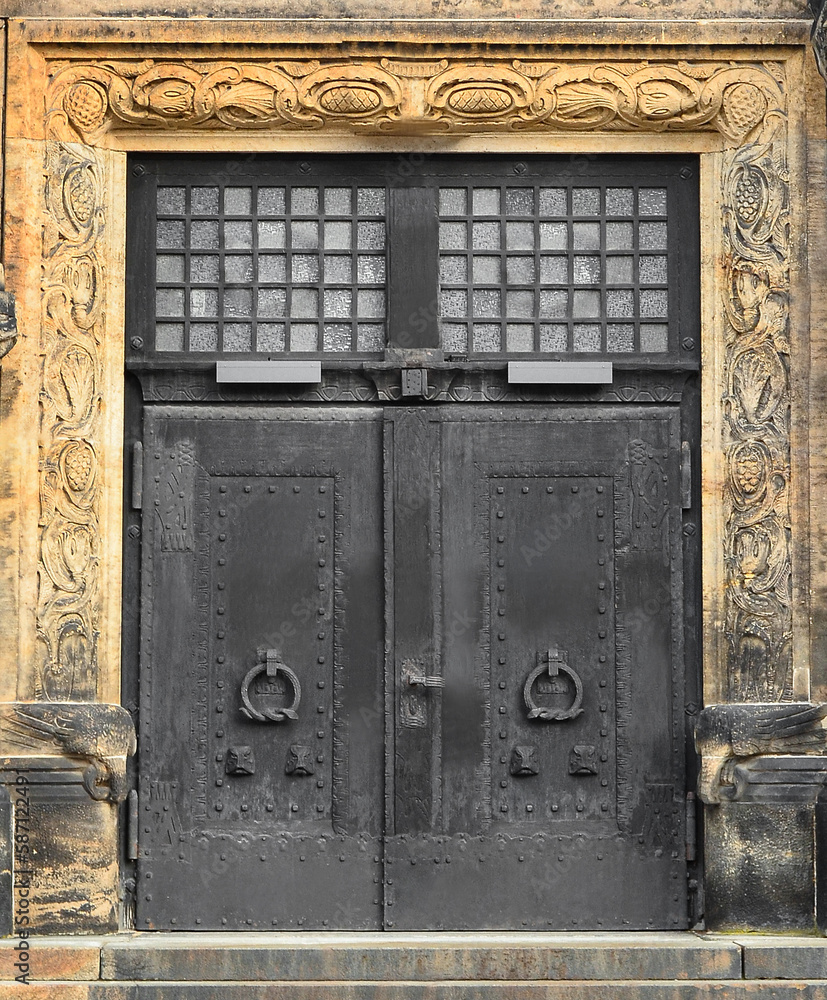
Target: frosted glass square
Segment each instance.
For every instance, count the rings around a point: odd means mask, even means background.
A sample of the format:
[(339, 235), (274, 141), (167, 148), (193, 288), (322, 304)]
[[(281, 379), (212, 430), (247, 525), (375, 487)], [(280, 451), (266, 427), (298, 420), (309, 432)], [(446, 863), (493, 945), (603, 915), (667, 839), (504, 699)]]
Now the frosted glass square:
[(541, 324), (540, 329), (540, 350), (544, 352), (565, 352), (568, 348), (568, 327), (563, 324)]
[(224, 211), (226, 215), (243, 215), (248, 216), (252, 214), (252, 187), (226, 187), (224, 193)]
[(485, 289), (474, 289), (472, 303), (473, 315), (475, 318), (498, 317), (501, 315), (501, 294), (499, 290)]
[(377, 324), (359, 323), (357, 330), (357, 350), (364, 352), (378, 352), (384, 349), (386, 341), (385, 327), (381, 324)]
[(544, 222), (540, 224), (540, 248), (546, 250), (569, 250), (569, 236), (568, 225), (564, 222)]
[(535, 200), (533, 188), (507, 188), (506, 193), (506, 214), (520, 216), (533, 216), (535, 212)]
[(286, 289), (282, 288), (259, 288), (257, 295), (257, 316), (265, 318), (277, 318), (284, 317), (286, 313)]
[(352, 293), (350, 289), (326, 289), (324, 293), (324, 313), (325, 317), (334, 318), (348, 318), (351, 316), (352, 304)]
[(197, 186), (192, 188), (191, 193), (191, 211), (193, 215), (217, 215), (219, 210), (219, 190), (217, 186)]
[(500, 192), (499, 188), (474, 188), (472, 195), (472, 214), (476, 216), (483, 215), (496, 215), (500, 213)]
[(155, 347), (156, 351), (184, 351), (184, 323), (157, 323), (155, 330)]
[(216, 255), (192, 255), (190, 258), (190, 280), (194, 283), (210, 283), (219, 281), (219, 257)]
[(358, 222), (357, 227), (357, 248), (360, 250), (384, 250), (385, 246), (385, 224), (382, 222)]
[(290, 330), (290, 350), (299, 352), (304, 351), (318, 351), (318, 324), (314, 323), (292, 323)]
[(360, 187), (357, 191), (357, 211), (360, 216), (383, 216), (385, 213), (385, 208), (386, 196), (384, 188), (366, 187)]
[(509, 222), (506, 223), (506, 250), (533, 250), (535, 246), (534, 228), (534, 224), (530, 222)]
[(668, 317), (668, 294), (666, 290), (640, 290), (640, 313), (641, 317), (664, 318)]
[(607, 350), (611, 352), (630, 352), (634, 350), (634, 335), (635, 329), (633, 324), (610, 324), (607, 325)]
[(258, 273), (259, 281), (265, 283), (273, 283), (286, 281), (286, 259), (284, 255), (280, 254), (276, 255), (272, 254), (260, 254), (258, 258)]
[(540, 293), (540, 316), (546, 318), (562, 318), (567, 316), (569, 292), (566, 290), (551, 290), (543, 289)]
[(552, 283), (556, 284), (568, 282), (568, 258), (561, 256), (542, 256), (540, 263), (540, 281), (543, 283)]
[(573, 293), (573, 303), (572, 314), (574, 318), (598, 318), (601, 313), (601, 296), (599, 291), (576, 289)]
[(501, 350), (501, 329), (499, 324), (474, 324), (473, 329), (473, 343), (475, 351), (484, 352), (497, 352)]
[(351, 283), (352, 279), (352, 257), (349, 255), (326, 255), (324, 258), (324, 280), (328, 283)]
[(567, 215), (567, 190), (564, 188), (541, 188), (539, 202), (540, 214), (548, 216), (563, 216)]
[(506, 294), (506, 317), (512, 319), (533, 318), (535, 311), (534, 292), (527, 290), (509, 290)]
[(439, 188), (439, 214), (442, 216), (463, 216), (467, 214), (467, 192), (465, 188)]
[(326, 187), (324, 194), (324, 210), (326, 215), (350, 216), (352, 213), (352, 189), (348, 187)]
[(606, 214), (610, 216), (633, 216), (634, 212), (634, 193), (632, 188), (626, 187), (610, 187), (606, 189)]
[(601, 327), (597, 324), (574, 324), (573, 331), (573, 347), (574, 351), (587, 352), (596, 352), (601, 350)]
[(224, 227), (224, 233), (225, 247), (228, 249), (251, 249), (253, 245), (253, 225), (251, 221), (242, 221), (238, 220), (225, 222)]
[(349, 351), (351, 348), (351, 324), (325, 324), (323, 331), (323, 351)]
[(606, 225), (606, 248), (609, 250), (629, 250), (633, 249), (634, 243), (634, 232), (632, 223), (618, 222), (608, 222)]
[(501, 258), (498, 256), (494, 257), (474, 255), (472, 259), (472, 271), (474, 283), (481, 284), (500, 284), (502, 275), (501, 268)]
[(223, 331), (223, 350), (229, 352), (248, 352), (252, 350), (252, 325), (245, 323), (225, 323)]
[(443, 317), (452, 318), (468, 316), (468, 293), (464, 290), (452, 289), (450, 290), (442, 290), (440, 294), (440, 315)]
[(640, 278), (642, 284), (666, 284), (668, 276), (667, 257), (663, 256), (642, 256), (639, 258)]
[(284, 249), (286, 244), (285, 223), (282, 221), (259, 221), (257, 226), (258, 230), (258, 244), (260, 249)]
[(441, 342), (444, 352), (448, 354), (463, 354), (467, 353), (468, 347), (468, 333), (467, 324), (451, 323), (441, 323)]
[(357, 258), (357, 278), (360, 283), (375, 284), (381, 284), (385, 282), (386, 268), (385, 256), (362, 255)]
[(291, 269), (292, 281), (302, 283), (317, 282), (319, 278), (319, 258), (317, 254), (298, 254), (294, 253), (291, 262)]
[(280, 323), (258, 323), (256, 333), (256, 350), (264, 352), (280, 352), (285, 350), (285, 325)]
[(184, 317), (184, 289), (160, 288), (156, 290), (156, 315), (161, 316)]
[(319, 245), (319, 224), (315, 221), (293, 221), (291, 224), (291, 245), (294, 250), (313, 249), (317, 249)]
[(574, 188), (572, 191), (572, 215), (600, 216), (600, 188)]
[(189, 349), (193, 351), (206, 352), (213, 352), (218, 351), (218, 325), (215, 323), (194, 323), (190, 325), (189, 334)]
[(642, 351), (649, 352), (666, 352), (668, 349), (668, 324), (642, 324), (640, 328), (640, 346)]
[(666, 215), (667, 209), (667, 190), (664, 188), (640, 188), (638, 193), (639, 215), (644, 216)]
[(157, 187), (157, 202), (158, 214), (163, 215), (184, 215), (186, 211), (186, 188), (175, 186)]
[(218, 223), (203, 220), (190, 223), (190, 245), (197, 250), (218, 250)]
[(352, 224), (349, 222), (325, 222), (324, 227), (324, 248), (327, 250), (350, 250), (352, 246)]
[(606, 295), (606, 308), (607, 316), (615, 318), (634, 318), (634, 294), (632, 290), (607, 290)]
[(266, 215), (276, 216), (285, 214), (285, 187), (268, 187), (259, 187), (257, 194), (257, 208), (259, 215)]
[(508, 257), (506, 261), (506, 268), (507, 280), (509, 284), (533, 284), (536, 274), (535, 261), (533, 256), (520, 257)]
[(360, 318), (384, 318), (385, 314), (385, 291), (368, 289), (360, 289), (357, 294), (357, 313)]
[(158, 255), (156, 258), (156, 280), (159, 282), (184, 282), (185, 278), (185, 257), (177, 255)]
[(218, 316), (218, 293), (217, 289), (201, 289), (195, 288), (190, 290), (190, 315), (195, 318), (209, 318)]
[(501, 245), (500, 236), (500, 222), (474, 222), (472, 225), (472, 246), (474, 250), (499, 250)]
[(639, 225), (639, 245), (641, 250), (658, 250), (667, 248), (667, 224), (664, 222), (657, 222), (645, 223), (641, 222)]
[(600, 280), (600, 256), (575, 256), (573, 260), (573, 279), (575, 284), (597, 284)]
[(608, 284), (632, 284), (634, 271), (633, 268), (634, 258), (625, 256), (606, 257), (606, 280)]
[(572, 224), (573, 236), (573, 248), (576, 250), (595, 250), (600, 249), (600, 226), (598, 223), (586, 222), (576, 222)]
[(251, 255), (227, 255), (224, 260), (225, 274), (225, 280), (229, 283), (250, 283), (253, 279), (253, 259)]
[(439, 261), (439, 273), (441, 282), (455, 284), (467, 282), (468, 278), (467, 258), (464, 256), (455, 256), (441, 255)]
[(463, 222), (439, 222), (439, 248), (445, 250), (459, 250), (466, 249), (467, 245), (467, 224)]
[(294, 187), (291, 191), (290, 199), (291, 215), (317, 215), (319, 211), (319, 189), (316, 187)]
[(245, 318), (252, 317), (252, 290), (245, 288), (225, 288), (223, 298), (224, 315), (232, 317), (241, 317)]
[(162, 220), (158, 220), (157, 225), (157, 247), (160, 249), (183, 249), (185, 245), (185, 226), (183, 221)]
[(291, 316), (298, 319), (313, 318), (318, 317), (318, 291), (315, 289), (293, 289), (292, 293), (291, 312)]
[(534, 328), (532, 324), (520, 324), (508, 323), (506, 329), (506, 350), (510, 352), (529, 352), (534, 350)]

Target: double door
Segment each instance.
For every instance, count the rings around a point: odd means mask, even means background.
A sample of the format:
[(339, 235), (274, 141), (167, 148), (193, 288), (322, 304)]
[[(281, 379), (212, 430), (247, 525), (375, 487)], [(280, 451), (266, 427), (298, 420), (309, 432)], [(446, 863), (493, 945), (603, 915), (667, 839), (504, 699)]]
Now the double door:
[(168, 929), (678, 928), (686, 926), (683, 598), (679, 410), (672, 405), (565, 404), (147, 406), (145, 416), (140, 681), (138, 927)]

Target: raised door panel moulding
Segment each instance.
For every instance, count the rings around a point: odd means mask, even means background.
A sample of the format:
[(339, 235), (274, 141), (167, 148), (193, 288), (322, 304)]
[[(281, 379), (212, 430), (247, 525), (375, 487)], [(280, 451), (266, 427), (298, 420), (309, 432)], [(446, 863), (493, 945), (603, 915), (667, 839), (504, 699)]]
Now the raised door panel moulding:
[(95, 145), (116, 130), (260, 130), (450, 136), (508, 128), (513, 134), (718, 132), (725, 138), (716, 244), (723, 262), (721, 322), (714, 332), (722, 362), (712, 389), (722, 431), (721, 452), (726, 472), (721, 521), (719, 590), (726, 636), (724, 660), (714, 666), (730, 701), (792, 700), (789, 299), (791, 257), (786, 68), (782, 62), (583, 60), (515, 58), (506, 59), (434, 58), (430, 52), (408, 58), (223, 61), (219, 59), (61, 61), (50, 64), (50, 86), (46, 96), (47, 142), (42, 334), (40, 592), (36, 618), (41, 652), (32, 696), (42, 700), (94, 699), (98, 684), (102, 611), (99, 565), (104, 547), (100, 531), (103, 355), (105, 348), (105, 261), (100, 246), (107, 228), (105, 163)]

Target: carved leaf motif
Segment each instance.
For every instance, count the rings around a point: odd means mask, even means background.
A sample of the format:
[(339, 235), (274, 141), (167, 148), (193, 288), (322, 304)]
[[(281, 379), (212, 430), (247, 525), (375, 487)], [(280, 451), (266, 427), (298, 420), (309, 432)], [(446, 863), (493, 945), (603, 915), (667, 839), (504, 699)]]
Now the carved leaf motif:
[(261, 83), (250, 81), (243, 81), (237, 84), (219, 89), (215, 96), (215, 108), (217, 117), (221, 120), (233, 124), (251, 123), (272, 118), (278, 112), (275, 105), (273, 88)]
[(64, 390), (63, 398), (58, 397), (54, 399), (59, 415), (66, 421), (78, 424), (82, 422), (90, 411), (95, 391), (95, 364), (88, 352), (79, 347), (72, 347), (64, 354), (60, 367), (60, 381)]
[(772, 350), (747, 351), (742, 354), (734, 366), (733, 375), (733, 391), (739, 402), (746, 422), (755, 425), (768, 421), (778, 406), (786, 389), (785, 371), (777, 356)]
[(93, 547), (93, 541), (89, 528), (84, 525), (76, 525), (61, 533), (60, 545), (62, 557), (71, 577), (75, 581), (82, 580), (92, 555)]

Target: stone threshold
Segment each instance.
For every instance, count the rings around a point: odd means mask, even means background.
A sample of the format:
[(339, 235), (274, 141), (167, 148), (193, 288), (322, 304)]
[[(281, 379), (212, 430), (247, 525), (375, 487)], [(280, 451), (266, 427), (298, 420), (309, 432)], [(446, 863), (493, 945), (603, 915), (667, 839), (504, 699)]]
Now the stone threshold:
[[(136, 932), (103, 937), (34, 937), (29, 938), (29, 982), (61, 990), (71, 984), (96, 984), (95, 992), (83, 991), (78, 997), (127, 997), (114, 987), (137, 989), (136, 997), (227, 998), (238, 997), (355, 998), (396, 997), (389, 989), (418, 987), (417, 996), (452, 997), (496, 996), (550, 996), (581, 997), (567, 987), (583, 989), (582, 997), (600, 997), (603, 986), (652, 984), (652, 997), (698, 996), (702, 993), (657, 993), (668, 983), (673, 990), (680, 985), (730, 987), (774, 980), (773, 990), (794, 979), (796, 988), (819, 988), (827, 1000), (827, 939), (821, 937), (685, 933), (467, 932), (369, 934), (365, 933), (265, 932), (202, 933)], [(0, 940), (0, 1000), (17, 987), (17, 939)], [(557, 993), (535, 992), (550, 989), (556, 983)], [(213, 993), (201, 992), (208, 982)], [(153, 985), (171, 992), (154, 992)]]

